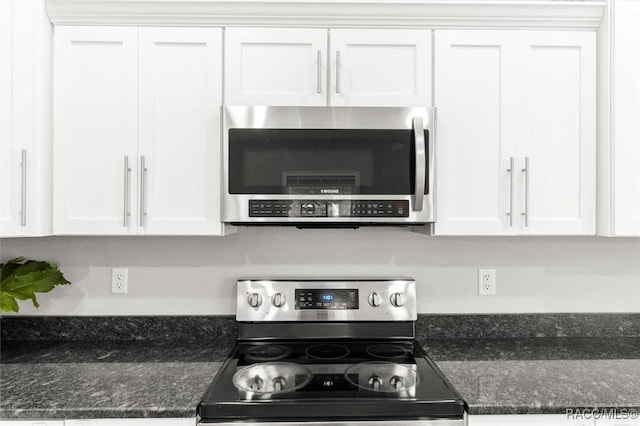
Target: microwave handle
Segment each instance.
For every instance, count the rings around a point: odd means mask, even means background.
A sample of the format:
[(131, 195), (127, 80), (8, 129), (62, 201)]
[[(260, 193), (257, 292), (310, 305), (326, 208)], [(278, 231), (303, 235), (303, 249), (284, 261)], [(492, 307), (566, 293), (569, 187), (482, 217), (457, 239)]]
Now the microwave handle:
[(424, 199), (426, 172), (426, 146), (425, 142), (423, 121), (421, 117), (414, 117), (412, 125), (414, 133), (415, 141), (415, 199), (413, 207), (413, 211), (422, 211)]

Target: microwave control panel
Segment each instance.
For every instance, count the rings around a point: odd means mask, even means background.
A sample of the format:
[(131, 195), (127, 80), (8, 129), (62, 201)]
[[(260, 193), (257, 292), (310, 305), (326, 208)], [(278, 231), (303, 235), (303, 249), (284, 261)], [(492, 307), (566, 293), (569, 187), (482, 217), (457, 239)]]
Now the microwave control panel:
[(389, 218), (398, 218), (409, 217), (409, 200), (290, 200), (264, 200), (254, 199), (249, 201), (249, 217), (264, 217), (275, 218), (282, 217), (297, 218), (328, 217)]

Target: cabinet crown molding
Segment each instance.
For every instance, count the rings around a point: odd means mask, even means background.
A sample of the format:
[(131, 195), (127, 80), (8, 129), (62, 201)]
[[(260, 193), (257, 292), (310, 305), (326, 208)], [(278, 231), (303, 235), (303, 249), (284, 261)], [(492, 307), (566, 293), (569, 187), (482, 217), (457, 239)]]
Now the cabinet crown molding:
[(174, 26), (249, 26), (272, 27), (370, 28), (453, 28), (568, 29), (593, 30), (599, 27), (606, 5), (606, 0), (414, 0), (45, 0), (49, 18), (54, 25), (135, 25)]

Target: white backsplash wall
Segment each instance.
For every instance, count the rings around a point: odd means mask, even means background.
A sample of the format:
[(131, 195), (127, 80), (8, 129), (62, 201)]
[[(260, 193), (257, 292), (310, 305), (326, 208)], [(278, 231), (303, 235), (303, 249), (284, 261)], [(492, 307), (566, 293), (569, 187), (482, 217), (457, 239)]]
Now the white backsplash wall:
[[(41, 307), (35, 310), (29, 301), (20, 302), (20, 314), (37, 315), (202, 315), (235, 313), (235, 280), (244, 277), (412, 277), (416, 279), (420, 313), (520, 313), (543, 312), (640, 312), (640, 239), (577, 237), (430, 237), (403, 228), (372, 228), (353, 230), (298, 230), (294, 228), (241, 228), (239, 233), (225, 237), (55, 237), (0, 240), (0, 259), (4, 261), (19, 255), (57, 262), (72, 284), (38, 296)], [(477, 272), (479, 268), (496, 268), (497, 296), (477, 296)], [(110, 294), (111, 267), (129, 267), (129, 294)]]

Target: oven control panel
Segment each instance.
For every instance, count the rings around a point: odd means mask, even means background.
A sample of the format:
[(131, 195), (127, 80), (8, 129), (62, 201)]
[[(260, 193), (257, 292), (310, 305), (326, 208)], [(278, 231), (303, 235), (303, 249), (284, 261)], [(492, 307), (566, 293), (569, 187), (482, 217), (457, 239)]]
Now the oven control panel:
[(385, 218), (393, 217), (402, 218), (409, 217), (409, 200), (403, 200), (278, 200), (267, 200), (253, 199), (248, 201), (249, 217), (266, 217), (270, 218), (287, 217), (303, 218), (308, 217), (332, 217)]
[(414, 279), (338, 279), (326, 280), (247, 279), (237, 281), (237, 321), (415, 321), (417, 317), (415, 283)]

